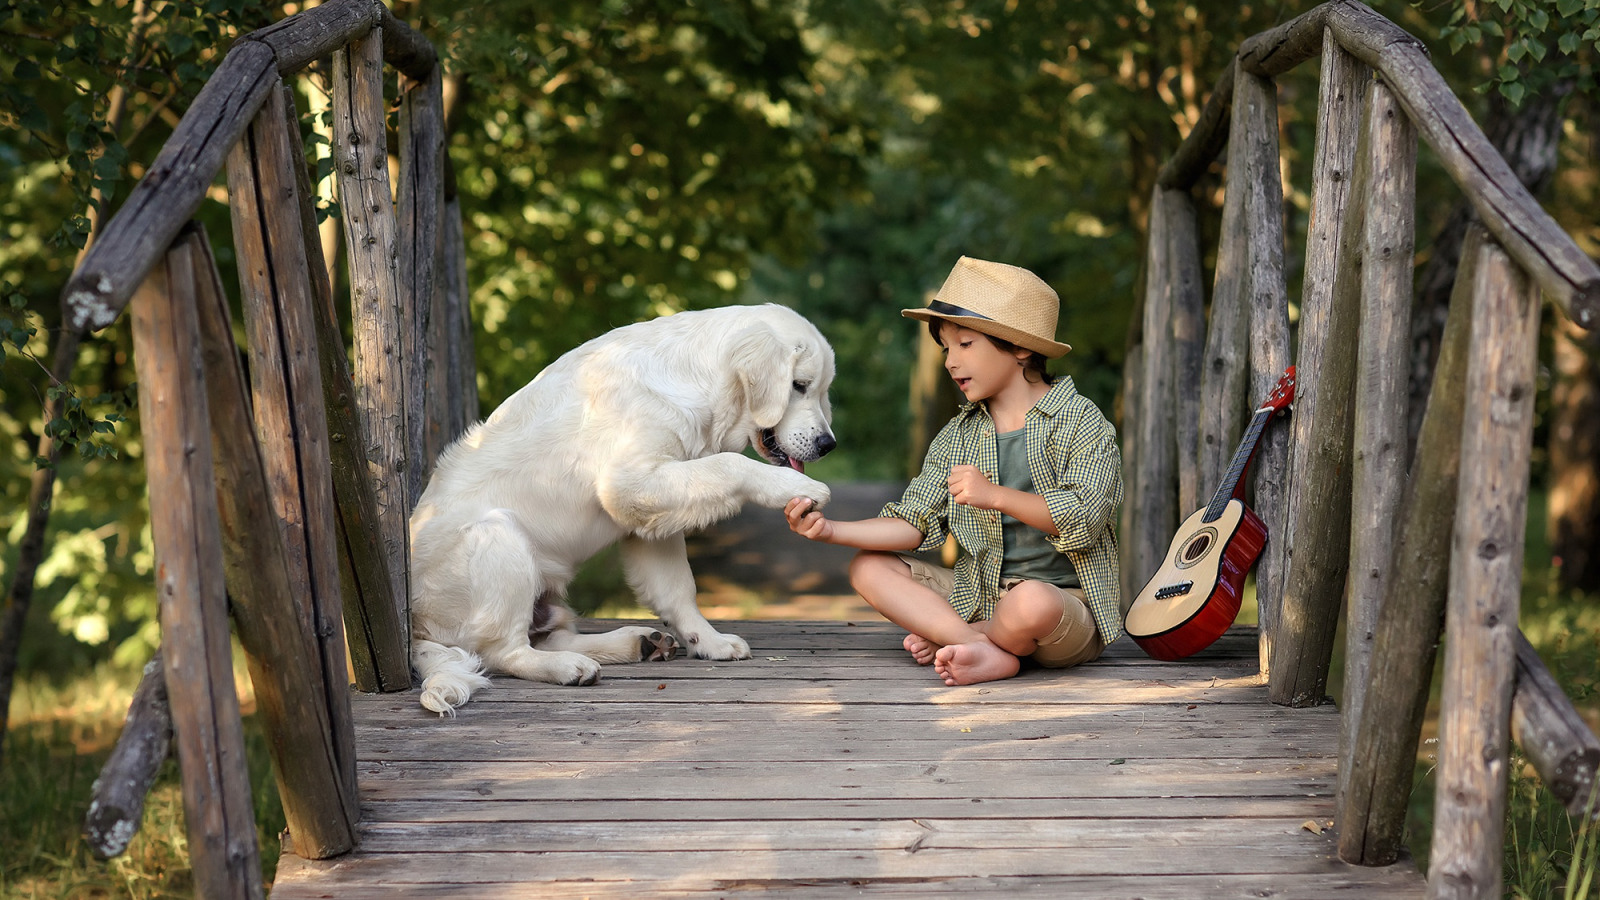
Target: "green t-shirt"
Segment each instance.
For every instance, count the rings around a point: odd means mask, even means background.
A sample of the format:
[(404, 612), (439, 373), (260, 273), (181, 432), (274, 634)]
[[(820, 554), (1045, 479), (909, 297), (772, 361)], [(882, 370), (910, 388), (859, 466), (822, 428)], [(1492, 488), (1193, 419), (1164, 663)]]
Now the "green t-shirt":
[[(1069, 558), (1051, 546), (1045, 533), (1008, 515), (1002, 515), (1003, 549), (1001, 579), (1015, 578), (1047, 582), (1062, 587), (1078, 587), (1080, 582)], [(1027, 455), (1025, 428), (996, 434), (999, 485), (1029, 493), (1035, 492)]]

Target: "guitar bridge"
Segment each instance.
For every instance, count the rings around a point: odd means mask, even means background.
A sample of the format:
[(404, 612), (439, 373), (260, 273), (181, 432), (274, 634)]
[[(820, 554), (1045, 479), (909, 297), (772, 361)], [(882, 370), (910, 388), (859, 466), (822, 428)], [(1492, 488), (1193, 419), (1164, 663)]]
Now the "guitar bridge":
[(1159, 600), (1163, 600), (1185, 595), (1193, 588), (1193, 581), (1184, 581), (1177, 583), (1164, 586), (1155, 592), (1155, 599)]

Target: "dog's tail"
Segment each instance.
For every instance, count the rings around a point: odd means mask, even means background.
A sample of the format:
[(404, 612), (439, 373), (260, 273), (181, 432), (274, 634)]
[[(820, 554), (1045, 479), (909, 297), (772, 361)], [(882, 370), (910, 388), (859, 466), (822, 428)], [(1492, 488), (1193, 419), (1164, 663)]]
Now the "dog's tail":
[(468, 701), (475, 691), (489, 684), (481, 658), (470, 651), (415, 637), (412, 642), (411, 661), (422, 679), (421, 705), (441, 715), (454, 715), (454, 710)]

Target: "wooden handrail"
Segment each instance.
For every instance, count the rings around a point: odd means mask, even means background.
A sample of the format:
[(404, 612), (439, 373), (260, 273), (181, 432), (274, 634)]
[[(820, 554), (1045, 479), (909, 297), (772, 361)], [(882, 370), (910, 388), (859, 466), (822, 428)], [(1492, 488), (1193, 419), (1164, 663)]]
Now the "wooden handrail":
[(1196, 125), (1157, 176), (1162, 187), (1191, 188), (1225, 144), (1235, 67), (1269, 78), (1282, 73), (1317, 54), (1326, 33), (1385, 79), (1417, 128), (1493, 234), (1517, 262), (1573, 321), (1588, 330), (1600, 319), (1600, 269), (1532, 197), (1430, 62), (1422, 42), (1357, 0), (1331, 0), (1289, 22), (1244, 41), (1233, 63), (1223, 72)]
[(376, 27), (382, 27), (385, 61), (417, 81), (427, 80), (438, 62), (428, 40), (395, 17), (379, 0), (333, 0), (246, 35), (236, 42), (183, 117), (154, 161), (79, 264), (62, 290), (63, 321), (76, 331), (99, 330), (114, 322), (136, 289), (199, 206), (233, 145), (242, 135), (278, 80), (337, 50)]

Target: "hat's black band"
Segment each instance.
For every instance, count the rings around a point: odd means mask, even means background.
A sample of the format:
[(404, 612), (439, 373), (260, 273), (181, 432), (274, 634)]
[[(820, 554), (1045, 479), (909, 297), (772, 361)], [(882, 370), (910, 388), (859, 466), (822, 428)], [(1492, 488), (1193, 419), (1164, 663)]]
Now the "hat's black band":
[(935, 299), (929, 302), (928, 311), (943, 315), (969, 317), (993, 321), (992, 317)]

